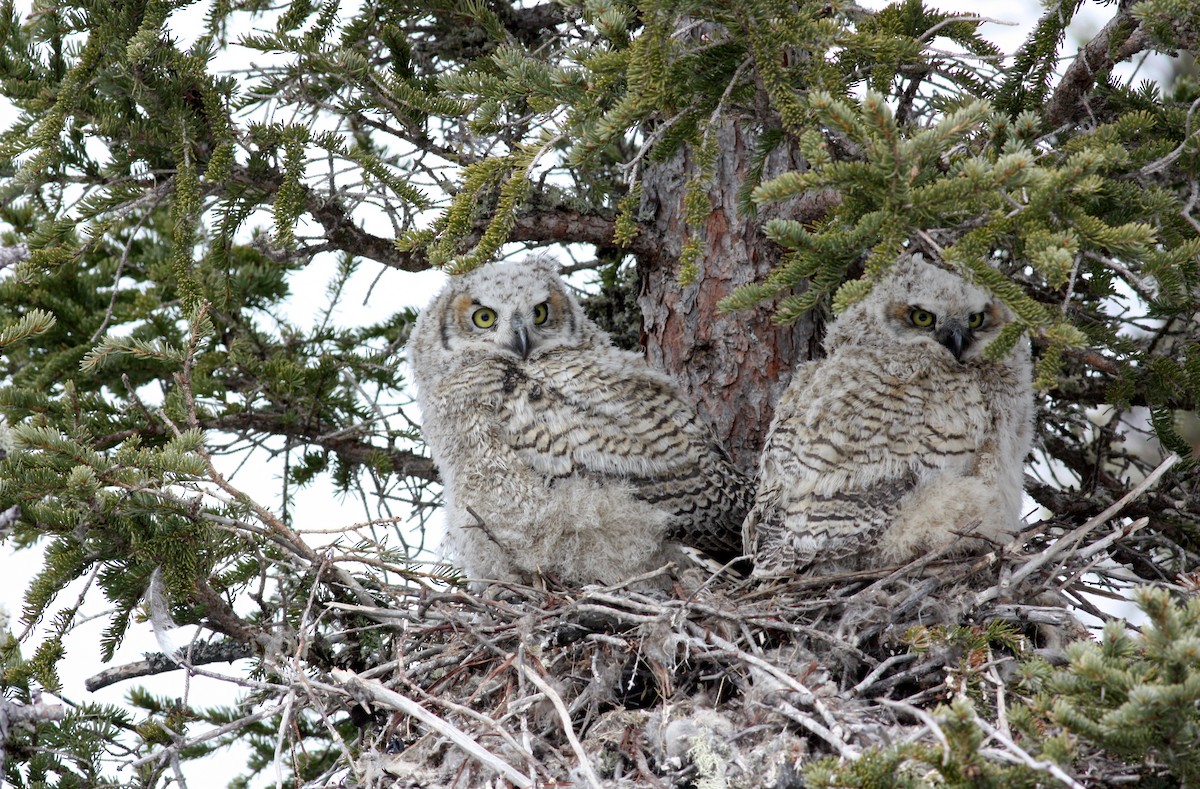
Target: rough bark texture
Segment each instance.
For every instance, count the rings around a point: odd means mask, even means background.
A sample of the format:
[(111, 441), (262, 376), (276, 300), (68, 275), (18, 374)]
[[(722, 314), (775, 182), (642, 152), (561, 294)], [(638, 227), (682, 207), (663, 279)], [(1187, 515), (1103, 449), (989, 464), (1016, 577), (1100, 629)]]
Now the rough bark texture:
[[(738, 196), (750, 173), (755, 134), (730, 120), (719, 129), (719, 156), (709, 194), (712, 208), (701, 232), (706, 245), (695, 283), (682, 288), (678, 280), (678, 259), (686, 233), (683, 201), (686, 184), (697, 166), (688, 149), (646, 171), (644, 175), (642, 217), (651, 227), (645, 232), (660, 241), (662, 248), (658, 264), (639, 256), (642, 284), (639, 302), (644, 318), (643, 340), (650, 363), (673, 374), (711, 425), (738, 465), (747, 470), (754, 469), (775, 405), (789, 381), (793, 364), (811, 358), (819, 349), (819, 324), (811, 315), (789, 327), (772, 323), (773, 304), (733, 314), (719, 314), (716, 304), (741, 284), (762, 280), (778, 259), (779, 249), (765, 237), (761, 228), (766, 216), (746, 216), (737, 208)], [(763, 179), (804, 166), (798, 155), (780, 149), (765, 163)], [(799, 202), (782, 208), (794, 219), (807, 209)], [(821, 210), (811, 202), (807, 210)]]

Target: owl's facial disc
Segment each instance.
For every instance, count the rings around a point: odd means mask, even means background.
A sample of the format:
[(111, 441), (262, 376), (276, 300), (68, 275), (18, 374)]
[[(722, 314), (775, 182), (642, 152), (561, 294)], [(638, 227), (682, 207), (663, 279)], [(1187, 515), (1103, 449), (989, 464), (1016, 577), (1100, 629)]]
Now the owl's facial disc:
[(461, 296), (456, 304), (462, 327), (478, 337), (492, 343), (524, 360), (529, 358), (530, 354), (546, 342), (554, 331), (556, 317), (562, 309), (556, 294), (552, 292), (546, 300), (538, 303), (530, 309), (505, 305), (493, 307), (467, 295)]
[(896, 306), (892, 311), (898, 316), (905, 316), (911, 326), (928, 333), (941, 345), (950, 351), (957, 361), (962, 361), (965, 353), (976, 341), (976, 330), (984, 330), (993, 318), (987, 310), (970, 313), (964, 316), (958, 314), (950, 315), (939, 315), (918, 305)]

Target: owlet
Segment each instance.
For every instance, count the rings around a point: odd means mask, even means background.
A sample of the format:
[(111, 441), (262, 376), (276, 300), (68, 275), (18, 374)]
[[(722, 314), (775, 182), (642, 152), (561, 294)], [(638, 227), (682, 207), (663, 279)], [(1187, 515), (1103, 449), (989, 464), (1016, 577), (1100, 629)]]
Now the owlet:
[(1006, 541), (1020, 526), (1024, 459), (1032, 440), (1032, 396), (1030, 350), (1025, 337), (1000, 359), (985, 358), (985, 349), (1014, 318), (1004, 303), (956, 274), (914, 257), (905, 257), (875, 285), (867, 297), (845, 310), (831, 326), (825, 339), (826, 358), (800, 366), (778, 405), (760, 461), (760, 480), (754, 504), (743, 527), (746, 550), (754, 554), (757, 576), (783, 575), (803, 570), (819, 573), (894, 565), (934, 551), (967, 549), (981, 540)]
[(524, 262), (490, 264), (452, 279), (418, 318), (408, 345), (423, 419), (422, 432), (443, 477), (447, 531), (444, 548), (474, 578), (525, 580), (536, 572), (550, 573), (569, 583), (614, 583), (661, 566), (682, 543), (725, 558), (740, 553), (740, 527), (753, 496), (751, 480), (737, 470), (668, 376), (650, 368), (640, 356), (614, 347), (607, 334), (588, 318), (549, 260), (536, 258)]

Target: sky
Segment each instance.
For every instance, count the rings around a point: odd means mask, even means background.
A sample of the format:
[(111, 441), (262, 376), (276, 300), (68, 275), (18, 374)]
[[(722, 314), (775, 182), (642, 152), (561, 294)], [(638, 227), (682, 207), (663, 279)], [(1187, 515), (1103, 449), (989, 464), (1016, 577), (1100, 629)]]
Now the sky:
[[(367, 263), (352, 283), (342, 312), (335, 317), (344, 324), (362, 325), (407, 306), (423, 306), (445, 279), (439, 271), (413, 275), (392, 270), (383, 273), (383, 280), (370, 289), (378, 271), (377, 264)], [(119, 684), (90, 695), (83, 688), (83, 680), (101, 668), (96, 658), (96, 644), (105, 619), (100, 616), (77, 630), (68, 642), (64, 697), (76, 701), (121, 703), (129, 689)], [(983, 26), (982, 34), (1010, 54), (1021, 43), (1040, 11), (1040, 5), (1032, 0), (1015, 0), (1002, 4), (948, 0), (932, 4), (944, 10), (971, 14), (986, 6), (993, 21)], [(291, 277), (292, 296), (286, 308), (286, 317), (297, 325), (308, 326), (327, 305), (326, 287), (335, 269), (331, 255)], [(6, 579), (0, 590), (0, 603), (15, 621), (20, 611), (22, 593), (41, 563), (35, 550), (14, 554), (6, 544), (0, 547), (0, 576)], [(343, 522), (342, 506), (327, 485), (317, 485), (300, 492), (296, 501), (297, 528), (320, 527)], [(181, 671), (141, 681), (153, 692), (208, 700), (229, 697), (227, 684), (199, 677), (187, 682)], [(253, 493), (261, 490), (261, 501), (278, 502), (278, 472), (266, 467), (245, 471), (237, 483)], [(185, 41), (199, 29), (209, 3), (199, 2), (172, 14), (171, 26)], [(141, 659), (141, 652), (158, 650), (148, 628), (135, 629), (111, 665), (117, 665)], [(1074, 40), (1080, 41), (1096, 31), (1112, 14), (1112, 8), (1089, 3), (1076, 23)], [(196, 778), (194, 786), (212, 785), (235, 775), (242, 761), (238, 758), (208, 760), (203, 772), (203, 779)], [(237, 68), (247, 63), (248, 53), (234, 49), (221, 55), (216, 68)], [(0, 98), (0, 128), (6, 128), (13, 118), (11, 106)], [(391, 234), (391, 227), (366, 227), (369, 231), (386, 236)], [(1140, 76), (1156, 76), (1160, 67), (1150, 64)], [(29, 7), (28, 0), (18, 0), (18, 11), (24, 13)], [(207, 667), (213, 671), (238, 671), (223, 665)], [(878, 9), (885, 3), (867, 1), (861, 4)], [(32, 652), (34, 641), (25, 646), (27, 653)], [(102, 613), (93, 605), (92, 615)]]

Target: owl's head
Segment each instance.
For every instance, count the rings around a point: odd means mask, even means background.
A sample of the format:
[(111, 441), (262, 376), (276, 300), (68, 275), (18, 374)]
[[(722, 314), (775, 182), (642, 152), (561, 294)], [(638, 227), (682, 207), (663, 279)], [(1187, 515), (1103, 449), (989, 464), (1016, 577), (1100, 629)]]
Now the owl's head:
[(518, 262), (490, 263), (461, 276), (452, 277), (442, 291), (420, 315), (412, 337), (414, 358), (425, 353), (447, 353), (461, 358), (472, 351), (509, 356), (515, 359), (527, 359), (555, 348), (580, 344), (590, 335), (599, 331), (584, 313), (557, 273), (557, 265), (552, 259), (535, 257)]
[(845, 311), (830, 329), (825, 343), (829, 349), (846, 344), (900, 344), (922, 348), (936, 354), (949, 354), (960, 362), (978, 358), (986, 347), (1013, 318), (1006, 305), (983, 289), (969, 283), (959, 275), (926, 262), (919, 255), (901, 259), (884, 278), (876, 284), (868, 296)]

